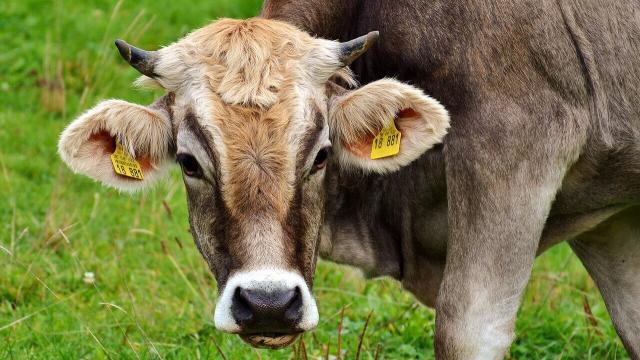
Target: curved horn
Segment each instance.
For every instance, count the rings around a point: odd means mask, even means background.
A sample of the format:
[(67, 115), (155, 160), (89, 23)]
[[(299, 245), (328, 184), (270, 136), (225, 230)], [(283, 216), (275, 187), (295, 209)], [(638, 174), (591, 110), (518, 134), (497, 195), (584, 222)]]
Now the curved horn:
[(123, 58), (133, 67), (146, 76), (153, 78), (157, 77), (157, 75), (154, 71), (156, 61), (158, 56), (156, 51), (147, 51), (135, 47), (122, 40), (118, 39), (115, 44)]
[(344, 66), (348, 66), (352, 63), (369, 49), (375, 42), (379, 36), (379, 31), (374, 31), (365, 35), (349, 41), (340, 44), (340, 60)]

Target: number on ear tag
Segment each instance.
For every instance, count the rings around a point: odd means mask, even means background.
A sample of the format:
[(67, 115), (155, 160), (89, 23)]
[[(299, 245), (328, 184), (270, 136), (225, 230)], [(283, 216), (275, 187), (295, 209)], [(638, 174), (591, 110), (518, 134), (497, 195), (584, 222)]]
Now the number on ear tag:
[(116, 173), (124, 176), (140, 180), (143, 180), (143, 175), (142, 170), (139, 163), (126, 151), (122, 145), (118, 142), (116, 145), (116, 150), (111, 156), (111, 160)]
[(382, 130), (374, 139), (372, 144), (371, 157), (372, 160), (393, 156), (398, 154), (400, 150), (401, 132), (395, 127), (395, 121), (391, 120), (389, 125)]

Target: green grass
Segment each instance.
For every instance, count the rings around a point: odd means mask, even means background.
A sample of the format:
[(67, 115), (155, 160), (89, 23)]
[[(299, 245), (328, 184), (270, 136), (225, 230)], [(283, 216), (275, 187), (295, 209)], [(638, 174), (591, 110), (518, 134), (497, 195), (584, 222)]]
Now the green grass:
[[(334, 357), (338, 348), (339, 324), (342, 317), (341, 346), (344, 358), (354, 358), (367, 316), (373, 313), (362, 343), (362, 359), (373, 359), (376, 353), (386, 359), (433, 358), (434, 312), (420, 305), (392, 280), (364, 281), (357, 271), (325, 262), (319, 263), (315, 289), (321, 313), (320, 327), (293, 347), (278, 351), (252, 350), (236, 337), (218, 333), (211, 324), (217, 286), (189, 237), (184, 190), (177, 170), (167, 182), (144, 194), (125, 196), (70, 173), (56, 156), (57, 137), (64, 126), (80, 112), (102, 99), (114, 97), (147, 104), (159, 93), (136, 91), (130, 84), (138, 75), (118, 57), (111, 41), (119, 36), (146, 49), (169, 43), (218, 16), (247, 17), (258, 13), (259, 0), (214, 0), (181, 2), (165, 0), (110, 1), (32, 0), (4, 0), (0, 6), (0, 358), (70, 359), (87, 358), (222, 358), (305, 358), (322, 358), (327, 351)], [(512, 358), (574, 358), (610, 359), (627, 357), (613, 329), (599, 294), (576, 258), (564, 244), (538, 259), (517, 324), (518, 337), (511, 351)], [(96, 273), (96, 283), (85, 285), (82, 275), (89, 270)], [(587, 321), (584, 304), (589, 304), (595, 318), (595, 325)]]

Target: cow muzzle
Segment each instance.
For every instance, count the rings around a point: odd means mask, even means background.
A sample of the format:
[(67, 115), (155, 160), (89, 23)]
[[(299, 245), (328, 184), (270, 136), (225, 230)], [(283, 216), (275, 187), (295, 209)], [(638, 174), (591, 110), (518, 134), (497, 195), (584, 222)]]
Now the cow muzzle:
[(255, 347), (278, 348), (286, 347), (295, 341), (299, 334), (315, 328), (318, 322), (318, 310), (315, 302), (304, 279), (298, 274), (288, 271), (268, 269), (237, 273), (230, 277), (216, 306), (214, 318), (215, 325), (219, 330), (240, 335), (243, 340)]

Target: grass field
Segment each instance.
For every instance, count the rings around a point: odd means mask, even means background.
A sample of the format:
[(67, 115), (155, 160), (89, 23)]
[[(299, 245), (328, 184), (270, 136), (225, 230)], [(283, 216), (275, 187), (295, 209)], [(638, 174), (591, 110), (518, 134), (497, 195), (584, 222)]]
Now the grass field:
[[(180, 2), (164, 0), (90, 1), (52, 0), (7, 0), (0, 2), (0, 359), (159, 358), (298, 359), (333, 357), (340, 350), (342, 358), (354, 359), (360, 343), (362, 359), (384, 358), (389, 359), (433, 358), (434, 312), (418, 304), (392, 280), (364, 280), (357, 271), (324, 262), (318, 266), (315, 290), (321, 313), (320, 327), (290, 348), (278, 351), (253, 350), (235, 337), (217, 332), (211, 322), (217, 287), (189, 236), (184, 190), (177, 168), (167, 182), (144, 194), (126, 196), (70, 173), (61, 163), (56, 154), (57, 135), (78, 113), (107, 97), (149, 104), (159, 93), (137, 91), (130, 84), (138, 75), (120, 59), (111, 41), (119, 37), (145, 48), (157, 48), (218, 17), (246, 17), (258, 14), (260, 0), (216, 0)], [(627, 357), (613, 329), (599, 294), (577, 259), (564, 244), (553, 249), (538, 259), (517, 324), (518, 337), (511, 351), (512, 359), (622, 359)], [(95, 283), (86, 284), (83, 273), (95, 272)], [(371, 318), (364, 336), (363, 329), (369, 313)]]

